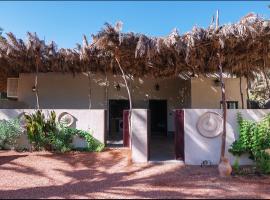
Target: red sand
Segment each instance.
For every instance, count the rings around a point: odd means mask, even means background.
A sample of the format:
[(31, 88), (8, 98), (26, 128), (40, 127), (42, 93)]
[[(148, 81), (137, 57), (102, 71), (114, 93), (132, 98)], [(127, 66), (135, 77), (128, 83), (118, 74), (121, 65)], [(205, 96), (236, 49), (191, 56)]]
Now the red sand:
[(156, 165), (152, 164), (134, 165), (130, 165), (127, 158), (128, 150), (108, 150), (101, 153), (79, 153), (55, 154), (47, 152), (23, 153), (19, 153), (11, 151), (0, 151), (0, 198), (106, 198), (270, 198), (270, 177), (238, 177), (222, 178), (218, 177), (216, 168), (185, 167), (178, 164), (170, 164)]

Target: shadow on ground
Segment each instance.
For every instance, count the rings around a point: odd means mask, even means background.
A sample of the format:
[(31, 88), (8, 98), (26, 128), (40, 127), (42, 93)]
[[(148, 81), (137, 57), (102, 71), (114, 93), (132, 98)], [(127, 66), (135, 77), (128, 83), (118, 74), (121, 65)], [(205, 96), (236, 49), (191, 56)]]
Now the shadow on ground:
[(24, 153), (8, 152), (0, 154), (0, 198), (103, 198), (207, 198), (270, 198), (270, 177), (261, 178), (257, 177), (243, 177), (219, 178), (217, 172), (216, 168), (184, 167), (178, 164), (145, 164), (135, 165), (130, 163), (128, 158), (129, 150), (107, 150), (101, 153), (80, 153), (54, 154), (46, 152), (32, 153)]

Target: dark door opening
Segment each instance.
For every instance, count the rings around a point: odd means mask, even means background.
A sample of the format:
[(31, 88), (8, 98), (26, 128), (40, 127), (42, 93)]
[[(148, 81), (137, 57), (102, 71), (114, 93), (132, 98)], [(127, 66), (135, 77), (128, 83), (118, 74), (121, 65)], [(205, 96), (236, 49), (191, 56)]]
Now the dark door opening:
[(167, 127), (168, 127), (167, 122), (167, 100), (150, 100), (149, 103), (149, 109), (151, 114), (150, 118), (151, 124), (151, 130), (149, 140), (149, 147), (150, 161), (160, 161), (173, 160), (175, 159), (174, 146), (174, 134), (168, 134)]
[(109, 133), (107, 137), (107, 145), (112, 146), (123, 146), (123, 111), (129, 109), (129, 101), (127, 100), (109, 100)]
[(167, 134), (167, 100), (149, 100), (149, 109), (151, 113), (151, 136), (166, 136)]

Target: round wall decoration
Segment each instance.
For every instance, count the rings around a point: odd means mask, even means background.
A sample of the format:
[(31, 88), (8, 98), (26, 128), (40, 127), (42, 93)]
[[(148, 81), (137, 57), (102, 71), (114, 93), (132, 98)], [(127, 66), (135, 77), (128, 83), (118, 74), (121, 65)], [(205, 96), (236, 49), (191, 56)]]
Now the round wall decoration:
[(58, 118), (58, 122), (62, 124), (66, 127), (70, 127), (74, 122), (75, 121), (74, 117), (70, 114), (66, 112), (64, 112), (60, 114)]
[(207, 112), (200, 116), (197, 122), (197, 129), (200, 134), (205, 137), (209, 138), (213, 138), (219, 136), (222, 132), (223, 130), (222, 125), (223, 120), (220, 114), (219, 114), (215, 112)]

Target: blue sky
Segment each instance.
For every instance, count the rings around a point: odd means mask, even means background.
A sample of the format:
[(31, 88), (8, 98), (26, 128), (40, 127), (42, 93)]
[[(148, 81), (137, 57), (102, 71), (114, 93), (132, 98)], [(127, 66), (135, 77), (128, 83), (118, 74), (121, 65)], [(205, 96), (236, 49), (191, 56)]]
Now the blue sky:
[(97, 1), (93, 2), (89, 1), (78, 1), (56, 2), (49, 1), (45, 2), (10, 2), (0, 2), (0, 26), (7, 32), (12, 31), (17, 37), (25, 39), (27, 31), (36, 32), (41, 38), (45, 38), (46, 42), (53, 40), (57, 43), (59, 47), (75, 47), (75, 43), (81, 43), (83, 34), (90, 35), (100, 30), (105, 22), (114, 23), (120, 19), (124, 24), (123, 31), (130, 31), (144, 33), (148, 35), (163, 36), (169, 34), (173, 28), (177, 28), (182, 33), (191, 30), (194, 25), (205, 27), (209, 25), (211, 18), (219, 8), (220, 12), (220, 24), (237, 22), (243, 16), (250, 12), (258, 13), (264, 17), (269, 18), (270, 12), (269, 6), (270, 2), (264, 1), (238, 1), (240, 2), (232, 1), (191, 1), (187, 2), (183, 1), (137, 1), (103, 1)]

